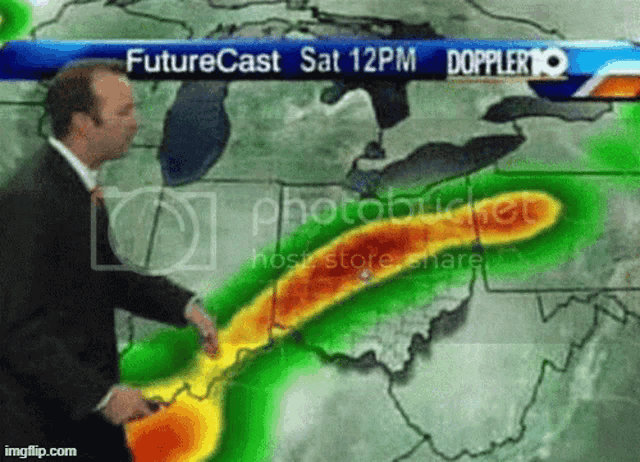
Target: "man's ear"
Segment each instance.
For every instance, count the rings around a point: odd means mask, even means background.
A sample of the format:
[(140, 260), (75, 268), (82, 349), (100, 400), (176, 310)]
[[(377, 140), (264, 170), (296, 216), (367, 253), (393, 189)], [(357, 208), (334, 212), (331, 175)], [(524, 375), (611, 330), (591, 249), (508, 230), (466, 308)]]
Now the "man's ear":
[(87, 136), (89, 127), (92, 122), (93, 122), (91, 118), (88, 114), (81, 112), (74, 112), (72, 115), (72, 130), (75, 130), (78, 136)]

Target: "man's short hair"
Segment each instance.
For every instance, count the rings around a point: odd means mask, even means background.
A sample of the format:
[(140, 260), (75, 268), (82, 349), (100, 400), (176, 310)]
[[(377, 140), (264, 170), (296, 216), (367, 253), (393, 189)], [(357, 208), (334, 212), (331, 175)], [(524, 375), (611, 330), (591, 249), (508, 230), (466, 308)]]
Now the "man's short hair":
[(59, 71), (53, 79), (48, 91), (45, 103), (49, 116), (54, 137), (58, 139), (63, 139), (70, 133), (72, 114), (78, 112), (88, 114), (99, 126), (102, 122), (100, 116), (98, 96), (94, 94), (92, 86), (93, 82), (93, 76), (95, 72), (103, 71), (126, 75), (126, 67), (123, 61), (102, 59), (86, 59), (70, 63)]

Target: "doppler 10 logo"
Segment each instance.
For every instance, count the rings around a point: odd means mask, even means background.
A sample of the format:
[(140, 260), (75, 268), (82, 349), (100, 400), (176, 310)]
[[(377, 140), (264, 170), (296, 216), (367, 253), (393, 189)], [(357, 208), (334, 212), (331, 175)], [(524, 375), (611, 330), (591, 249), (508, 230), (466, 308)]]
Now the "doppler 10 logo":
[(483, 77), (499, 78), (522, 77), (533, 80), (540, 79), (564, 79), (569, 66), (567, 53), (559, 48), (548, 48), (543, 50), (538, 48), (530, 49), (447, 49), (447, 76), (451, 78), (462, 77), (466, 78)]
[(31, 25), (32, 7), (30, 3), (24, 0), (0, 0), (0, 42), (4, 42), (10, 40), (20, 38), (27, 34)]

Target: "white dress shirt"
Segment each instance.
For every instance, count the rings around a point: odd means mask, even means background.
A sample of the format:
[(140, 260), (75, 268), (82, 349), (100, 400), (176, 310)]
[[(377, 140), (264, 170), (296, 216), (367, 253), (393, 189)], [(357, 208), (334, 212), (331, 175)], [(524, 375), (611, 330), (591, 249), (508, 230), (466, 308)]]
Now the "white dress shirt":
[(88, 191), (92, 191), (97, 185), (97, 178), (99, 173), (99, 169), (91, 169), (76, 157), (72, 151), (59, 140), (51, 136), (48, 139), (49, 144), (55, 148), (69, 163), (70, 165), (79, 176)]

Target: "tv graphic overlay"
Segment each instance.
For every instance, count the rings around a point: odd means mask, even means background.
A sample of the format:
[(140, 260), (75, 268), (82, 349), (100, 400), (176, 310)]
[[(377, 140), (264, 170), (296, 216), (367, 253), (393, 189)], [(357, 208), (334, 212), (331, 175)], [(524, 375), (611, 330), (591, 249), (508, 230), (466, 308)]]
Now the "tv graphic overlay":
[(640, 96), (640, 61), (616, 61), (608, 64), (602, 68), (592, 77), (581, 86), (573, 95), (574, 98), (593, 98), (597, 99), (616, 98), (635, 99)]
[(129, 78), (137, 80), (300, 80), (354, 79), (388, 81), (434, 80), (496, 83), (524, 79), (537, 96), (557, 101), (582, 100), (634, 100), (638, 94), (633, 83), (640, 58), (640, 50), (632, 41), (596, 41), (467, 40), (451, 39), (429, 40), (378, 40), (226, 39), (222, 40), (198, 39), (194, 40), (78, 41), (59, 41), (47, 40), (7, 42), (0, 53), (0, 80), (38, 80), (52, 76), (69, 61), (93, 57), (119, 59), (126, 63)]
[(569, 64), (567, 53), (559, 48), (554, 47), (543, 50), (539, 48), (526, 49), (518, 48), (504, 50), (498, 49), (447, 49), (447, 79), (463, 78), (471, 80), (480, 80), (488, 78), (506, 79), (514, 77), (530, 80), (565, 80)]

